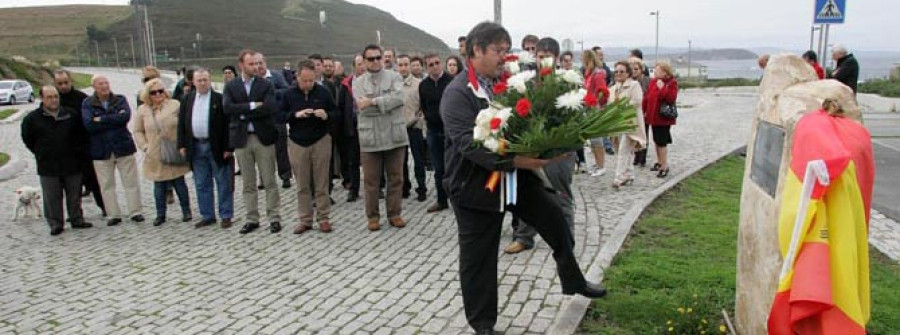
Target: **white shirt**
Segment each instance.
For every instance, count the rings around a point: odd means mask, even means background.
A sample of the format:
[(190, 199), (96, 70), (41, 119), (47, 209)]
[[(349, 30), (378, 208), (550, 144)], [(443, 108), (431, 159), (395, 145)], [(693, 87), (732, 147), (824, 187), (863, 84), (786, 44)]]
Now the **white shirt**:
[[(247, 93), (248, 97), (249, 97), (253, 83), (255, 78), (251, 76), (250, 80), (243, 80), (243, 78), (242, 78), (246, 93)], [(253, 126), (252, 122), (248, 122), (248, 132), (255, 132), (255, 128)], [(255, 109), (255, 102), (250, 101), (249, 106), (251, 110)]]
[(209, 137), (210, 103), (211, 93), (208, 92), (205, 94), (196, 93), (192, 113), (192, 127), (193, 137), (197, 139), (208, 139)]

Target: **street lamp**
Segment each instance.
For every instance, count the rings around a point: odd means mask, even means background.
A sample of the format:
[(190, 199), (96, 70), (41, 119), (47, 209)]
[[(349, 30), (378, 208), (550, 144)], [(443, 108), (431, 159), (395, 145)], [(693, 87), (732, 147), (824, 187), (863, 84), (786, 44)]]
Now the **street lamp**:
[(687, 78), (690, 78), (691, 76), (691, 65), (692, 67), (691, 61), (692, 41), (690, 40), (688, 40), (688, 46), (689, 44), (688, 53), (688, 71)]
[(660, 11), (658, 10), (651, 12), (648, 14), (656, 17), (656, 37), (655, 50), (655, 54), (656, 62), (659, 62), (659, 31)]
[(202, 58), (202, 49), (201, 38), (201, 34), (197, 32), (196, 37), (198, 53), (198, 58)]

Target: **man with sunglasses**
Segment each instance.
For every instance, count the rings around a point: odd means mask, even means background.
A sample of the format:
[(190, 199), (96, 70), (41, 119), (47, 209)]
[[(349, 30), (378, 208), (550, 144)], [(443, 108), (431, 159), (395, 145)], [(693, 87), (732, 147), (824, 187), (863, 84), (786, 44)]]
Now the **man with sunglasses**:
[[(70, 73), (66, 70), (62, 69), (54, 70), (54, 85), (59, 93), (60, 105), (64, 107), (80, 113), (83, 101), (89, 96), (79, 90), (74, 88)], [(104, 217), (107, 215), (102, 197), (100, 188), (87, 145), (85, 147), (84, 153), (80, 161), (83, 187), (87, 190), (81, 195), (92, 194), (96, 204), (101, 211)]]
[(420, 100), (427, 127), (426, 141), (434, 172), (435, 189), (437, 190), (437, 202), (426, 209), (429, 214), (449, 208), (447, 195), (443, 183), (445, 170), (444, 161), (444, 146), (445, 142), (444, 125), (440, 113), (441, 100), (445, 89), (454, 78), (443, 71), (441, 57), (437, 54), (429, 54), (424, 57), (428, 74), (418, 86)]
[(388, 223), (392, 226), (402, 229), (406, 224), (401, 216), (402, 209), (403, 165), (406, 148), (409, 144), (405, 117), (403, 111), (403, 79), (397, 72), (383, 70), (382, 49), (379, 45), (367, 45), (363, 53), (367, 72), (353, 80), (353, 92), (359, 112), (357, 121), (365, 190), (365, 209), (368, 222), (367, 227), (370, 231), (376, 231), (380, 229), (379, 197), (381, 176), (386, 172), (387, 196), (386, 195)]
[(467, 321), (477, 334), (493, 334), (498, 312), (497, 262), (500, 235), (504, 214), (500, 209), (500, 195), (483, 187), (493, 171), (510, 172), (518, 169), (518, 203), (505, 208), (531, 223), (551, 247), (562, 287), (562, 292), (567, 295), (578, 294), (591, 298), (602, 297), (607, 292), (598, 285), (586, 281), (573, 251), (572, 232), (566, 225), (562, 209), (554, 194), (546, 189), (534, 171), (562, 158), (547, 160), (509, 154), (503, 157), (473, 144), (473, 126), (480, 110), (487, 108), (492, 98), (492, 85), (500, 73), (510, 46), (510, 37), (505, 28), (493, 22), (483, 22), (474, 27), (467, 37), (468, 66), (447, 87), (441, 102), (440, 111), (447, 135), (447, 155), (448, 187), (458, 225), (459, 261), (459, 276)]

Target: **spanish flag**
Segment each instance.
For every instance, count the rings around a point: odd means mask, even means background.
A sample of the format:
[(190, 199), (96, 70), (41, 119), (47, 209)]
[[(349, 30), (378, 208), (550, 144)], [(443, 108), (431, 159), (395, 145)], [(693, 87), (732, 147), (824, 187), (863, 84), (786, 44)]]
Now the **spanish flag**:
[(870, 312), (869, 262), (868, 255), (868, 226), (874, 178), (874, 160), (870, 134), (859, 122), (848, 118), (832, 116), (822, 109), (803, 116), (795, 127), (790, 168), (785, 180), (779, 223), (779, 241), (784, 263), (782, 268), (778, 290), (768, 319), (768, 333), (778, 335), (809, 334), (864, 335)]

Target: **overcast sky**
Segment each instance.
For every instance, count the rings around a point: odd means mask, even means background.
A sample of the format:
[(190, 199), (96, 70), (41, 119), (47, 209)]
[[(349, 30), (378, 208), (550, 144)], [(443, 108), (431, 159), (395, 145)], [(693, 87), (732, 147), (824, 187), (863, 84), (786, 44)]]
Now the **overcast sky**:
[[(787, 50), (799, 50), (808, 48), (815, 0), (614, 0), (505, 0), (503, 11), (503, 23), (510, 31), (515, 44), (527, 33), (576, 41), (583, 40), (586, 47), (597, 45), (617, 47), (650, 47), (654, 45), (656, 17), (648, 15), (651, 11), (660, 10), (660, 47), (685, 47), (691, 39), (695, 48), (752, 47), (775, 47)], [(439, 37), (451, 46), (455, 46), (457, 36), (466, 34), (477, 22), (493, 18), (493, 0), (350, 0), (350, 2), (369, 4), (391, 13), (397, 18)], [(832, 25), (830, 42), (845, 44), (849, 49), (900, 51), (899, 39), (888, 37), (900, 30), (900, 23), (896, 13), (900, 13), (900, 0), (848, 0), (845, 25)], [(127, 4), (128, 0), (0, 0), (0, 7), (72, 4)]]

